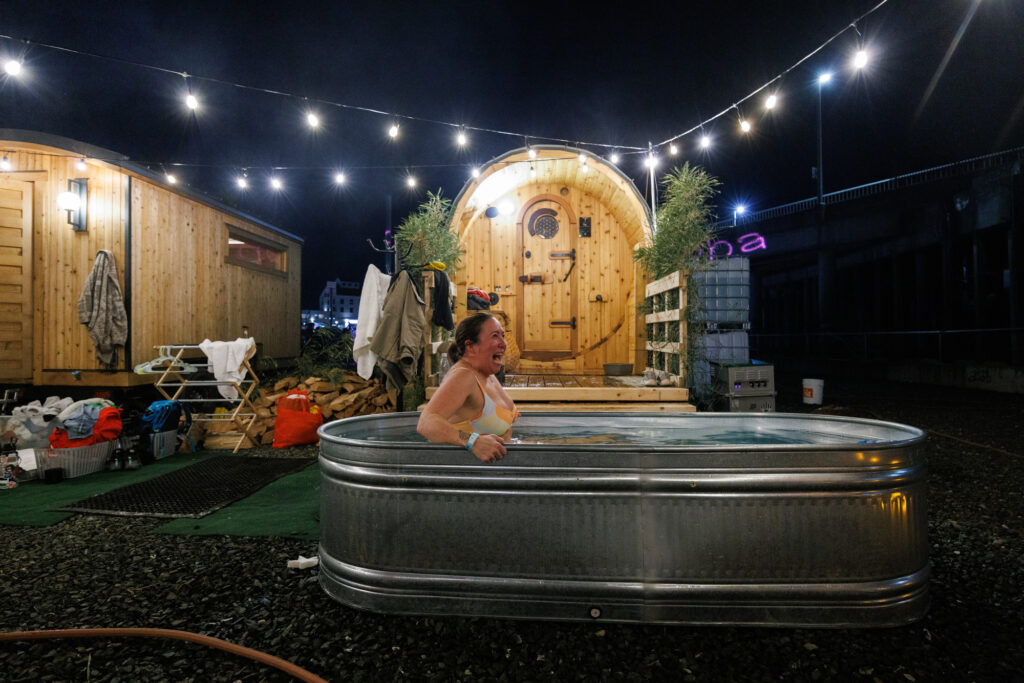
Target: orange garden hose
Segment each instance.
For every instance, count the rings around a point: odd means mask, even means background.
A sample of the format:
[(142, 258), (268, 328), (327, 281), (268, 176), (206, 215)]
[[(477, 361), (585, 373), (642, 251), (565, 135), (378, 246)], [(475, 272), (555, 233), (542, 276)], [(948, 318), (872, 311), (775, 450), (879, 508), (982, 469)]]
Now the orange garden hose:
[(311, 683), (327, 683), (325, 680), (298, 666), (277, 657), (213, 637), (179, 630), (156, 628), (84, 628), (76, 629), (41, 630), (0, 633), (0, 642), (47, 639), (72, 638), (130, 638), (135, 637), (166, 638), (186, 641), (208, 646), (250, 659), (278, 669), (299, 680)]

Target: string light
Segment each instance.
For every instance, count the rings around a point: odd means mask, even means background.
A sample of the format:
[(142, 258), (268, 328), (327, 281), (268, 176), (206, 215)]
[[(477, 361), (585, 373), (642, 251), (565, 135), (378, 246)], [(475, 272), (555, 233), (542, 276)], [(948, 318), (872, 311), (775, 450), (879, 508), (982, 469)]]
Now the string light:
[(247, 178), (244, 176), (240, 176), (236, 178), (236, 184), (239, 189), (247, 189), (249, 185)]
[(478, 178), (480, 175), (480, 169), (477, 167), (473, 167), (471, 171), (471, 174), (473, 178)]
[(334, 176), (334, 181), (336, 185), (343, 185), (346, 183), (347, 179), (345, 174), (341, 172), (337, 172)]
[(657, 167), (658, 163), (658, 158), (651, 154), (644, 158), (644, 166), (649, 169), (653, 169)]
[(178, 182), (176, 176), (173, 175), (168, 173), (165, 177), (166, 177), (166, 181), (170, 184), (175, 184)]
[(829, 83), (832, 77), (832, 72), (822, 72), (818, 77), (817, 81), (819, 85), (823, 85)]
[(12, 165), (7, 156), (4, 156), (0, 161), (0, 170), (5, 171), (11, 171)]
[[(671, 155), (679, 154), (679, 146), (674, 144), (676, 140), (704, 127), (711, 122), (767, 89), (791, 71), (805, 62), (852, 28), (861, 36), (856, 24), (887, 4), (888, 0), (881, 0), (865, 13), (833, 35), (815, 49), (784, 71), (725, 110), (690, 129), (654, 145), (654, 149), (664, 146)], [(456, 140), (460, 147), (468, 143), (467, 129), (502, 135), (515, 135), (525, 139), (529, 158), (533, 160), (537, 158), (536, 150), (527, 142), (531, 138), (522, 134), (433, 120), (391, 112), (381, 111), (353, 105), (316, 99), (312, 101), (323, 104), (347, 109), (351, 109), (389, 117), (393, 121), (387, 133), (393, 139), (398, 137), (400, 118), (458, 127)], [(207, 77), (198, 77), (207, 82), (230, 85), (246, 90), (252, 90), (279, 96), (299, 98), (295, 94), (229, 82)], [(586, 142), (573, 142), (557, 138), (543, 137), (535, 139), (579, 146), (616, 147), (621, 149), (641, 151), (649, 148)], [(187, 86), (194, 77), (186, 73), (134, 62), (134, 66), (184, 77)], [(855, 69), (865, 68), (871, 58), (866, 50), (860, 49), (853, 55), (851, 63)], [(22, 62), (9, 58), (3, 65), (7, 75), (16, 75), (22, 72)], [(45, 47), (110, 60), (114, 58), (30, 41), (24, 42)], [(189, 89), (184, 103), (193, 112), (199, 108), (199, 100)], [(777, 94), (773, 92), (767, 96), (764, 105), (767, 110), (777, 107)], [(312, 128), (320, 125), (319, 116), (309, 111), (305, 119)], [(652, 151), (643, 163), (650, 168), (657, 166), (658, 161)], [(699, 145), (702, 150), (711, 146), (711, 137), (702, 134)], [(741, 119), (740, 126), (746, 134), (752, 129), (750, 122)], [(616, 149), (609, 157), (612, 163), (619, 164), (620, 156)], [(819, 78), (819, 87), (830, 80), (831, 74), (823, 74)], [(271, 184), (277, 183), (279, 189), (283, 187), (280, 180), (274, 179)], [(586, 166), (586, 159), (581, 155), (580, 165)], [(536, 173), (531, 164), (531, 178)], [(237, 181), (240, 186), (244, 178)]]
[(80, 171), (84, 171), (88, 169), (87, 168), (86, 162), (84, 158), (81, 158), (76, 164), (76, 169)]
[(279, 191), (283, 189), (283, 183), (280, 179), (276, 177), (272, 177), (269, 182), (271, 188), (276, 191)]
[(406, 179), (406, 184), (408, 188), (415, 188), (417, 184), (416, 178), (409, 174)]

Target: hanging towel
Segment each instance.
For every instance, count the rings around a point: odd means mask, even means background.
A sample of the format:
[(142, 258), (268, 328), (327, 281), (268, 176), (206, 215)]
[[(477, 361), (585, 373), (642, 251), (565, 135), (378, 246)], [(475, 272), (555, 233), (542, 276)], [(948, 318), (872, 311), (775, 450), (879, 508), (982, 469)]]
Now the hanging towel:
[(113, 367), (117, 361), (117, 346), (123, 346), (127, 338), (127, 315), (124, 307), (121, 289), (118, 282), (116, 266), (113, 253), (107, 250), (100, 250), (96, 256), (93, 269), (89, 274), (77, 305), (79, 321), (87, 326), (88, 332), (95, 347), (98, 360), (105, 367)]
[(434, 293), (432, 322), (437, 325), (445, 329), (450, 330), (454, 330), (454, 322), (452, 313), (449, 280), (448, 275), (440, 270), (435, 270), (434, 275)]
[(357, 364), (357, 373), (364, 379), (369, 379), (377, 360), (377, 354), (370, 348), (378, 326), (384, 302), (390, 282), (390, 277), (371, 264), (367, 270), (361, 292), (357, 324), (357, 330), (353, 348), (353, 357)]
[[(233, 341), (212, 341), (206, 338), (198, 345), (209, 361), (209, 368), (217, 381), (233, 381), (240, 384), (245, 377), (247, 371), (241, 365), (256, 342), (252, 337), (240, 338)], [(216, 387), (223, 398), (230, 399), (238, 399), (238, 394), (233, 386), (224, 385)]]

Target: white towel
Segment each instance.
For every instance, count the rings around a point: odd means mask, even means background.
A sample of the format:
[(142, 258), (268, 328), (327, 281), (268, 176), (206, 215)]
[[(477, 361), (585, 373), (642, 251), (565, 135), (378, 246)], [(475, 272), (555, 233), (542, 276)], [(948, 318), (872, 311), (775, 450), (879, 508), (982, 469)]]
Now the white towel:
[[(251, 338), (239, 338), (233, 341), (212, 341), (206, 338), (198, 345), (209, 361), (209, 368), (217, 381), (233, 381), (240, 384), (245, 377), (246, 371), (241, 365), (246, 356), (255, 344), (255, 339)], [(234, 387), (229, 385), (218, 386), (218, 390), (222, 397), (229, 399), (238, 399), (238, 394)]]
[(390, 282), (390, 277), (371, 264), (367, 269), (361, 293), (357, 324), (357, 331), (353, 347), (353, 357), (357, 364), (357, 373), (364, 379), (369, 379), (376, 364), (377, 354), (372, 351), (370, 346), (377, 328)]

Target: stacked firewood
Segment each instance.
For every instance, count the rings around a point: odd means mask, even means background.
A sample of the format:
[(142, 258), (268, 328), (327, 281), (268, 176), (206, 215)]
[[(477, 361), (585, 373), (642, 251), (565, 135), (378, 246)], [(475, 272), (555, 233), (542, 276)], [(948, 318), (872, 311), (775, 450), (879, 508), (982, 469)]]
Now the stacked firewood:
[[(256, 412), (256, 420), (248, 431), (248, 437), (242, 443), (241, 448), (251, 448), (255, 445), (269, 445), (273, 443), (278, 400), (294, 390), (306, 391), (312, 404), (319, 406), (325, 422), (349, 417), (394, 411), (397, 404), (397, 392), (388, 392), (384, 384), (376, 379), (364, 380), (354, 373), (346, 373), (338, 385), (322, 377), (286, 377), (276, 382), (272, 389), (263, 393), (253, 401)], [(196, 444), (202, 443), (204, 449), (234, 449), (241, 435), (238, 424), (229, 419), (194, 422), (190, 432)]]

